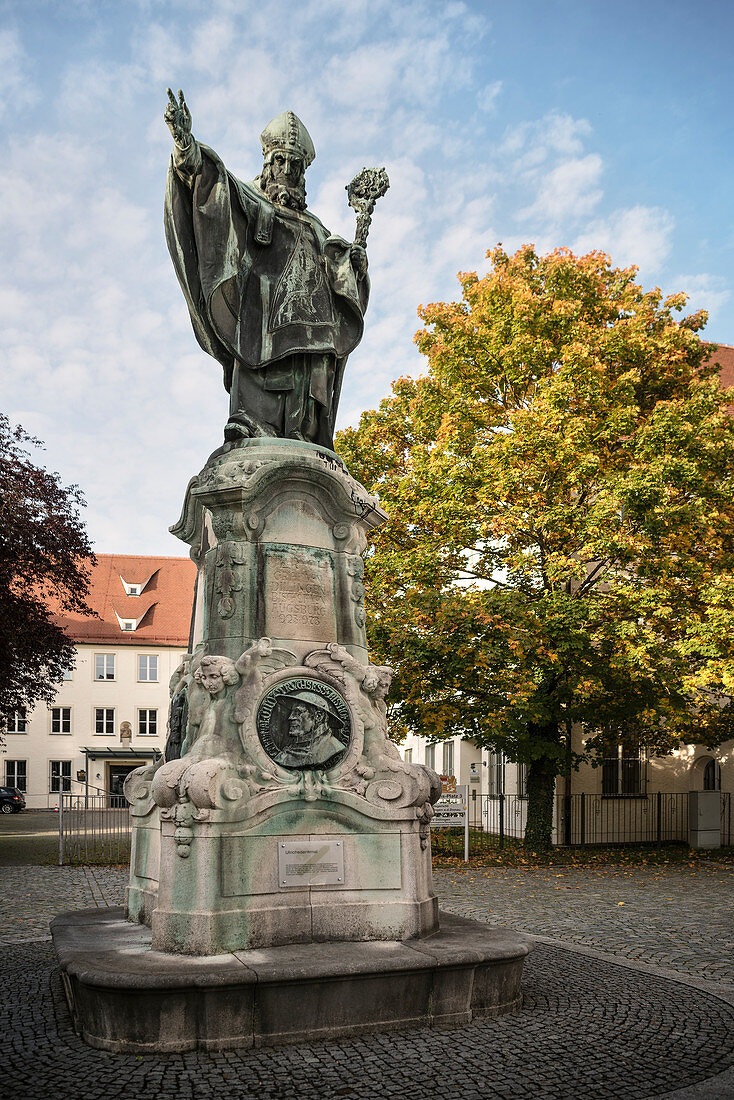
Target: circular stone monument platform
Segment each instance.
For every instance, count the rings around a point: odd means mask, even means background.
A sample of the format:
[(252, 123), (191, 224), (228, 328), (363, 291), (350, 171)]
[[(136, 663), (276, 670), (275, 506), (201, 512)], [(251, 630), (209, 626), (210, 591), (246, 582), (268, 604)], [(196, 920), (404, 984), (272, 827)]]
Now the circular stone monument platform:
[(389, 941), (312, 943), (243, 951), (208, 957), (168, 954), (151, 950), (151, 929), (125, 920), (121, 909), (86, 910), (58, 915), (50, 925), (75, 1029), (88, 1044), (106, 1051), (139, 1053), (219, 1050), (357, 1035), (392, 1027), (461, 1025), (482, 1017), (494, 1017), (520, 1011), (523, 963), (533, 944), (528, 936), (442, 913), (440, 931), (430, 937), (400, 942)]

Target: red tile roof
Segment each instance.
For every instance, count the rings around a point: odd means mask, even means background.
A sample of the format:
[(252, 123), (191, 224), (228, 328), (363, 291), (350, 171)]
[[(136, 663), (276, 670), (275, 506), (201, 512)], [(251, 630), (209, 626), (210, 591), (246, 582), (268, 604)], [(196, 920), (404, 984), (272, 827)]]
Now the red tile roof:
[[(101, 618), (85, 618), (64, 612), (57, 613), (56, 620), (74, 641), (80, 643), (148, 645), (188, 646), (196, 567), (190, 559), (184, 558), (99, 554), (92, 570), (88, 602)], [(142, 591), (139, 596), (128, 596), (123, 581), (130, 585), (138, 585)], [(139, 624), (135, 630), (124, 631), (119, 620), (134, 620)]]
[[(720, 368), (720, 379), (722, 388), (729, 388), (734, 387), (734, 346), (722, 344), (718, 344), (718, 350), (707, 358), (706, 363), (714, 362), (718, 364)], [(729, 410), (734, 416), (734, 404), (729, 406)]]

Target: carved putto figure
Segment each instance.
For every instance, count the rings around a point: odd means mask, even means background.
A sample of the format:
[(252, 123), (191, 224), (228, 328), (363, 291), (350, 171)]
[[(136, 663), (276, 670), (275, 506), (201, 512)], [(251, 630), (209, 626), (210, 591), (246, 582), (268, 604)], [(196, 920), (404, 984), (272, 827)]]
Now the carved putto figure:
[(202, 657), (194, 675), (194, 689), (189, 697), (188, 730), (181, 751), (181, 757), (189, 755), (192, 760), (230, 755), (239, 749), (237, 727), (234, 716), (234, 701), (232, 689), (240, 683), (240, 674), (235, 662), (225, 656), (207, 655)]
[(346, 360), (361, 339), (369, 292), (365, 233), (376, 198), (388, 188), (386, 174), (357, 188), (361, 220), (358, 243), (351, 244), (330, 232), (306, 207), (305, 171), (315, 158), (314, 144), (302, 121), (291, 111), (283, 111), (260, 134), (264, 161), (260, 176), (247, 184), (233, 177), (213, 150), (199, 143), (191, 134), (191, 116), (181, 91), (176, 99), (171, 89), (164, 117), (175, 141), (166, 190), (165, 219), (167, 242), (200, 346), (222, 364), (231, 407), (224, 438), (231, 441), (256, 435), (306, 440), (332, 449), (334, 426)]

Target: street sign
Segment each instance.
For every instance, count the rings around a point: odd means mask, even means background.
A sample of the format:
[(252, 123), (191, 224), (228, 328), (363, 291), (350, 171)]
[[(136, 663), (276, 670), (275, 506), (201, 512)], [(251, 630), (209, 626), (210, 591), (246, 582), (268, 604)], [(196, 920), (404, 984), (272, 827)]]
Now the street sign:
[(468, 862), (469, 844), (468, 815), (468, 786), (458, 786), (452, 776), (450, 781), (453, 787), (451, 793), (447, 789), (447, 783), (444, 782), (442, 797), (434, 804), (434, 815), (430, 823), (430, 828), (464, 828), (464, 861)]
[(466, 816), (466, 808), (464, 805), (439, 801), (434, 807), (434, 816), (431, 822), (431, 827), (463, 827)]

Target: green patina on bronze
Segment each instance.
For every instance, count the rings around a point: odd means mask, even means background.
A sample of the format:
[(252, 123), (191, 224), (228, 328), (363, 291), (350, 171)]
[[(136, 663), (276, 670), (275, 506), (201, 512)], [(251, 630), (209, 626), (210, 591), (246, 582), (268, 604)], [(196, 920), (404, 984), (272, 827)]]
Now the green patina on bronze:
[(291, 110), (272, 119), (261, 135), (264, 163), (260, 176), (246, 184), (229, 173), (215, 152), (192, 137), (190, 112), (180, 91), (178, 101), (170, 90), (165, 118), (174, 139), (165, 199), (165, 226), (168, 246), (200, 346), (223, 365), (225, 386), (230, 395), (230, 412), (225, 439), (269, 436), (305, 440), (333, 449), (333, 433), (346, 359), (361, 340), (369, 292), (365, 243), (375, 201), (389, 186), (384, 170), (363, 170), (350, 185), (350, 201), (358, 211), (358, 236), (353, 244), (331, 234), (306, 207), (305, 170), (316, 155), (308, 130)]

